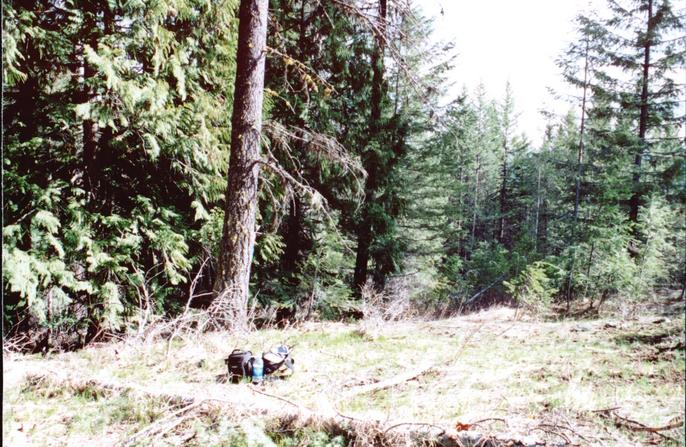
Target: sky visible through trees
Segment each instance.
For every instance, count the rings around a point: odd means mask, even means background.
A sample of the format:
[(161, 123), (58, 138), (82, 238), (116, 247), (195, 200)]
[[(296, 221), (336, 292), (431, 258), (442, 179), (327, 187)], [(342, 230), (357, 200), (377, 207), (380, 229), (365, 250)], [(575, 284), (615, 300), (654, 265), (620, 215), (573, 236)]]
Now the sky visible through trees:
[[(566, 46), (575, 39), (573, 19), (579, 13), (594, 10), (606, 11), (607, 7), (603, 0), (568, 0), (555, 2), (543, 0), (472, 2), (456, 2), (437, 0), (422, 2), (422, 7), (428, 16), (435, 18), (436, 38), (454, 43), (458, 56), (451, 79), (456, 93), (464, 85), (473, 90), (479, 83), (483, 83), (491, 97), (502, 96), (505, 84), (509, 79), (517, 100), (517, 108), (520, 113), (520, 128), (537, 144), (542, 141), (545, 130), (545, 118), (540, 111), (562, 114), (570, 110), (570, 102), (564, 97), (579, 94), (577, 90), (564, 83), (555, 61)], [(563, 96), (558, 100), (551, 94), (550, 89)], [(477, 16), (486, 20), (474, 20)], [(686, 74), (681, 73), (683, 83)]]

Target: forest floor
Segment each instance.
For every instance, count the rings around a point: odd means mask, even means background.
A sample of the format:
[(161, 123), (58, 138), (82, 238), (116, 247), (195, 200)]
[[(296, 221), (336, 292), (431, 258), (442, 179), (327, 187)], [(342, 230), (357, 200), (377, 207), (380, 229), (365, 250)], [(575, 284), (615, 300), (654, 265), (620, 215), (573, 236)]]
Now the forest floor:
[[(365, 445), (382, 437), (356, 435), (321, 425), (295, 427), (284, 423), (284, 415), (299, 411), (330, 416), (341, 423), (367, 420), (378, 434), (412, 429), (433, 438), (442, 432), (476, 433), (476, 438), (493, 440), (491, 445), (684, 445), (684, 307), (678, 295), (662, 296), (638, 306), (610, 306), (595, 318), (516, 318), (514, 309), (496, 308), (454, 318), (430, 321), (334, 323), (307, 323), (295, 328), (261, 330), (244, 339), (217, 332), (147, 344), (131, 340), (93, 346), (77, 352), (40, 355), (3, 354), (3, 444), (12, 445), (318, 445), (322, 446)], [(258, 352), (282, 341), (294, 346), (296, 373), (284, 380), (272, 381), (259, 388), (247, 383), (227, 385), (224, 359), (235, 346)]]

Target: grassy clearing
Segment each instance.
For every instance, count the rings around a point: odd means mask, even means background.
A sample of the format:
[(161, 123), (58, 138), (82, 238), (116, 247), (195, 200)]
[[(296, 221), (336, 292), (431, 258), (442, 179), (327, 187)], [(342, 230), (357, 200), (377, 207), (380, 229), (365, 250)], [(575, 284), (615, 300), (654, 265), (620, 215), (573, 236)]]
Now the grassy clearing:
[[(16, 377), (31, 365), (50, 371), (66, 371), (82, 377), (109, 378), (166, 390), (179, 387), (208, 396), (251, 389), (251, 384), (226, 385), (223, 358), (237, 345), (258, 352), (282, 341), (295, 345), (296, 374), (290, 379), (266, 383), (264, 391), (317, 411), (336, 411), (352, 418), (380, 420), (390, 425), (417, 420), (446, 427), (482, 421), (472, 429), (514, 439), (530, 438), (558, 442), (572, 441), (585, 445), (683, 445), (683, 427), (651, 434), (621, 419), (632, 420), (650, 427), (663, 427), (684, 416), (684, 386), (683, 311), (678, 308), (665, 318), (655, 309), (642, 311), (639, 318), (617, 319), (611, 316), (585, 321), (515, 321), (511, 309), (498, 309), (448, 320), (389, 323), (369, 337), (361, 325), (332, 323), (308, 324), (298, 328), (258, 331), (248, 341), (217, 332), (173, 342), (167, 356), (167, 342), (144, 345), (115, 343), (43, 358), (32, 356), (5, 357), (5, 377)], [(15, 446), (26, 440), (32, 445), (74, 445), (97, 441), (98, 445), (115, 445), (168, 416), (180, 407), (165, 400), (87, 389), (67, 389), (48, 383), (29, 383), (7, 379), (4, 391), (3, 438)], [(350, 440), (313, 429), (289, 430), (272, 421), (202, 409), (154, 439), (172, 445), (344, 445)], [(418, 378), (373, 393), (349, 395), (352, 388), (388, 378), (428, 362), (436, 367)]]
[(127, 393), (115, 394), (91, 388), (71, 388), (44, 380), (25, 383), (19, 391), (6, 398), (13, 403), (3, 416), (3, 441), (12, 446), (29, 445), (35, 446), (50, 445), (117, 445), (142, 446), (155, 445), (220, 446), (233, 447), (275, 444), (285, 446), (306, 445), (343, 446), (347, 443), (343, 436), (331, 436), (324, 432), (315, 430), (284, 431), (275, 425), (265, 425), (264, 421), (250, 417), (242, 418), (209, 408), (203, 408), (175, 426), (173, 431), (153, 431), (142, 436), (135, 436), (144, 428), (154, 426), (166, 420), (165, 416), (183, 407), (162, 399), (136, 397)]

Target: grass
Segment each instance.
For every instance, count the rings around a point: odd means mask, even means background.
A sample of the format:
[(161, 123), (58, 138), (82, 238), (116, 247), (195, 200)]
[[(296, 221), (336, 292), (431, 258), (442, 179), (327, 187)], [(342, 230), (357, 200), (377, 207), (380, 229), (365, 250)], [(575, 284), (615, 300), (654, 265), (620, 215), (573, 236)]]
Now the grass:
[[(114, 343), (47, 357), (15, 356), (5, 357), (5, 374), (12, 374), (33, 363), (46, 370), (68, 371), (79, 376), (116, 379), (139, 385), (171, 390), (180, 385), (211, 394), (251, 387), (221, 383), (226, 370), (223, 360), (234, 347), (246, 347), (257, 353), (283, 341), (295, 346), (296, 372), (290, 379), (267, 383), (265, 391), (315, 410), (333, 409), (349, 417), (380, 420), (389, 424), (417, 421), (449, 427), (489, 419), (474, 428), (508, 437), (532, 436), (558, 442), (566, 436), (586, 445), (627, 445), (659, 442), (663, 445), (683, 445), (684, 428), (662, 432), (669, 440), (657, 434), (628, 428), (611, 415), (595, 411), (614, 407), (616, 414), (651, 427), (661, 427), (684, 415), (684, 389), (683, 310), (665, 318), (644, 310), (640, 318), (617, 320), (612, 315), (589, 321), (514, 321), (512, 309), (496, 309), (473, 315), (443, 320), (388, 323), (372, 338), (358, 324), (310, 323), (298, 328), (260, 331), (243, 340), (224, 333), (211, 333), (173, 342), (167, 356), (167, 343), (140, 344)], [(166, 401), (88, 389), (66, 389), (53, 384), (15, 381), (4, 388), (3, 439), (17, 446), (22, 439), (37, 445), (94, 443), (113, 446), (178, 408)], [(271, 421), (218, 413), (205, 409), (158, 439), (174, 445), (260, 445), (260, 436), (277, 445), (346, 445), (347, 439), (314, 428), (295, 431)], [(345, 394), (353, 387), (385, 379), (429, 362), (435, 367), (429, 373), (387, 389), (356, 395)]]

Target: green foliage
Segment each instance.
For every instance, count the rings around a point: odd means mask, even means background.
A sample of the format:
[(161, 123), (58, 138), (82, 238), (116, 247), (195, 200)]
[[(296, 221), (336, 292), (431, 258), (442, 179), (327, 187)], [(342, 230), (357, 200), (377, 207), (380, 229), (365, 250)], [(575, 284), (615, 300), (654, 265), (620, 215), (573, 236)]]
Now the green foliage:
[[(199, 235), (213, 205), (222, 198), (226, 181), (223, 175), (228, 159), (227, 144), (235, 48), (234, 0), (219, 1), (95, 2), (45, 0), (29, 4), (10, 2), (4, 3), (3, 41), (7, 40), (8, 50), (3, 52), (4, 112), (3, 132), (4, 208), (3, 276), (5, 285), (5, 320), (10, 326), (23, 320), (20, 330), (45, 326), (94, 335), (99, 328), (117, 330), (140, 312), (163, 312), (185, 297), (179, 286), (191, 275), (202, 248)], [(34, 320), (22, 318), (27, 312)]]
[[(613, 1), (603, 15), (578, 17), (579, 37), (560, 62), (564, 78), (575, 87), (588, 87), (582, 134), (579, 111), (551, 121), (540, 149), (517, 133), (515, 101), (508, 88), (502, 101), (492, 100), (482, 86), (444, 105), (450, 46), (431, 41), (431, 23), (414, 10), (411, 21), (391, 4), (383, 79), (374, 76), (373, 61), (378, 42), (366, 19), (331, 1), (271, 1), (266, 80), (264, 155), (277, 169), (262, 168), (258, 201), (258, 232), (250, 287), (265, 308), (277, 308), (284, 318), (314, 317), (343, 318), (357, 311), (354, 294), (355, 249), (369, 232), (369, 274), (379, 288), (404, 268), (413, 282), (407, 293), (420, 300), (464, 302), (468, 297), (512, 298), (526, 306), (547, 305), (552, 299), (606, 298), (612, 295), (641, 297), (659, 287), (673, 287), (684, 278), (683, 149), (675, 106), (682, 92), (670, 75), (684, 63), (684, 54), (671, 35), (683, 29), (683, 17), (676, 15), (667, 1), (655, 0), (652, 36), (645, 33), (646, 0), (621, 8)], [(188, 278), (197, 277), (198, 293), (210, 292), (216, 265), (203, 262), (208, 256), (216, 260), (223, 227), (236, 47), (236, 0), (83, 1), (40, 0), (35, 2), (8, 1), (3, 4), (3, 235), (4, 323), (16, 331), (44, 328), (66, 331), (85, 341), (102, 330), (123, 330), (183, 307), (188, 297)], [(641, 119), (642, 55), (647, 42), (653, 51), (646, 122)], [(629, 224), (627, 216), (633, 197), (640, 197), (639, 217)], [(586, 59), (590, 62), (589, 80), (582, 79)], [(642, 121), (646, 135), (636, 134)]]
[(575, 295), (582, 297), (600, 297), (604, 298), (617, 294), (625, 296), (631, 296), (638, 292), (636, 279), (637, 267), (627, 248), (631, 240), (629, 226), (624, 215), (616, 208), (610, 208), (602, 215), (596, 216), (596, 222), (588, 227), (588, 239), (578, 244), (569, 246), (561, 253), (559, 261), (561, 265), (565, 265), (571, 282), (565, 286), (571, 288)]
[[(579, 113), (571, 113), (549, 124), (541, 150), (533, 150), (524, 138), (516, 137), (516, 114), (510, 94), (500, 105), (484, 100), (483, 92), (476, 92), (473, 99), (465, 91), (446, 113), (447, 124), (436, 136), (434, 146), (440, 147), (426, 157), (420, 173), (432, 181), (431, 199), (421, 199), (427, 206), (419, 220), (439, 222), (440, 231), (428, 230), (423, 236), (443, 238), (443, 244), (433, 250), (445, 250), (438, 267), (437, 293), (446, 296), (488, 296), (509, 295), (518, 300), (548, 301), (552, 299), (605, 298), (615, 295), (639, 299), (659, 287), (673, 287), (683, 279), (681, 254), (671, 245), (682, 240), (683, 215), (675, 210), (683, 207), (682, 184), (677, 178), (682, 139), (677, 136), (677, 98), (683, 94), (670, 80), (682, 65), (686, 53), (675, 47), (677, 29), (683, 29), (683, 18), (675, 14), (669, 1), (654, 1), (650, 36), (646, 31), (647, 1), (611, 2), (609, 9), (577, 18), (579, 37), (560, 60), (565, 80), (577, 88), (586, 88), (583, 135)], [(648, 101), (642, 104), (642, 66), (646, 44), (651, 48), (650, 78), (646, 82)], [(637, 196), (640, 204), (638, 223), (627, 222)], [(543, 261), (556, 267), (544, 273), (550, 281), (548, 285), (537, 263)], [(504, 289), (499, 286), (498, 279), (507, 281)], [(645, 124), (644, 135), (636, 132)]]
[(352, 245), (349, 240), (343, 238), (330, 226), (320, 231), (314, 241), (314, 249), (302, 264), (302, 272), (300, 278), (300, 287), (305, 291), (309, 291), (314, 306), (322, 318), (329, 319), (338, 319), (357, 309), (358, 303), (353, 300), (353, 295), (349, 285), (345, 280), (345, 273), (353, 268), (350, 254)]
[(257, 244), (253, 262), (258, 266), (266, 263), (275, 262), (280, 258), (283, 253), (285, 245), (281, 236), (273, 233), (265, 233), (260, 238)]
[(644, 240), (640, 241), (637, 247), (639, 254), (636, 260), (638, 267), (637, 281), (639, 281), (644, 293), (659, 287), (668, 287), (673, 284), (683, 283), (684, 279), (683, 262), (683, 249), (686, 245), (684, 239), (686, 235), (684, 213), (683, 207), (668, 204), (664, 199), (656, 195), (649, 198), (646, 207), (642, 208), (639, 217), (639, 223)]
[(556, 273), (558, 269), (555, 265), (539, 261), (529, 265), (510, 281), (503, 281), (506, 290), (513, 298), (517, 304), (533, 311), (540, 311), (549, 307), (557, 290), (554, 286)]
[(510, 270), (509, 254), (507, 249), (495, 241), (483, 241), (473, 253), (469, 261), (465, 266), (465, 275), (471, 286), (472, 290), (478, 290), (487, 287), (495, 287), (496, 292), (500, 288), (500, 284), (507, 275)]

